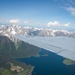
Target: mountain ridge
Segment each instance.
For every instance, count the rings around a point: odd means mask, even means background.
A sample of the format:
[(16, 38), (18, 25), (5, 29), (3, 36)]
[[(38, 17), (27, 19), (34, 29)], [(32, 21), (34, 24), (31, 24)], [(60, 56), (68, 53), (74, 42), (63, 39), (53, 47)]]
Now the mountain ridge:
[(14, 36), (17, 34), (28, 35), (39, 36), (43, 36), (54, 37), (63, 36), (75, 38), (75, 32), (71, 32), (67, 30), (61, 30), (47, 29), (43, 28), (29, 27), (22, 27), (16, 24), (12, 24), (8, 26), (1, 25), (0, 28), (0, 35), (3, 35), (9, 37), (12, 41), (16, 41), (15, 40)]

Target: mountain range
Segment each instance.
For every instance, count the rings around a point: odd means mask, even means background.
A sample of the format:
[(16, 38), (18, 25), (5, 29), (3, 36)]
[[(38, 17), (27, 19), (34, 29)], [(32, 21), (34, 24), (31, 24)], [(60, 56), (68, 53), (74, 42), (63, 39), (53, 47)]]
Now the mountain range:
[(14, 41), (15, 40), (14, 36), (17, 34), (29, 35), (34, 36), (44, 36), (42, 37), (47, 36), (53, 37), (56, 36), (54, 37), (60, 36), (64, 36), (71, 37), (75, 38), (75, 32), (73, 32), (66, 30), (61, 30), (47, 29), (43, 28), (29, 27), (22, 27), (16, 24), (11, 24), (7, 26), (3, 25), (0, 25), (0, 35), (3, 35), (8, 37), (12, 40)]

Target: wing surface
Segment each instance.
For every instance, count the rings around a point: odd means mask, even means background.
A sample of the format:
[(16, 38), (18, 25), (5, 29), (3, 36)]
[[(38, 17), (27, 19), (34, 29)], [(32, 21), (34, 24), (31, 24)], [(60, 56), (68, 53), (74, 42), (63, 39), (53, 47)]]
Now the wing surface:
[(18, 35), (14, 36), (18, 39), (19, 39), (25, 42), (33, 45), (47, 50), (55, 53), (58, 55), (59, 55), (72, 60), (75, 61), (75, 39), (74, 38), (62, 37), (43, 37), (33, 36), (35, 37), (30, 36)]

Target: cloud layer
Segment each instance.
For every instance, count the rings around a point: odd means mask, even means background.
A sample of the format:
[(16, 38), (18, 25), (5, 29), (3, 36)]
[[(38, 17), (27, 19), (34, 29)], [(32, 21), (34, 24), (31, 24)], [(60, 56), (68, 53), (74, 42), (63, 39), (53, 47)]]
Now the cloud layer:
[(62, 27), (60, 26), (69, 27), (70, 26), (70, 22), (63, 24), (62, 24), (57, 21), (53, 21), (55, 22), (49, 22), (48, 21), (47, 26), (59, 26)]
[(19, 24), (20, 23), (19, 19), (13, 19), (9, 21), (10, 23)]

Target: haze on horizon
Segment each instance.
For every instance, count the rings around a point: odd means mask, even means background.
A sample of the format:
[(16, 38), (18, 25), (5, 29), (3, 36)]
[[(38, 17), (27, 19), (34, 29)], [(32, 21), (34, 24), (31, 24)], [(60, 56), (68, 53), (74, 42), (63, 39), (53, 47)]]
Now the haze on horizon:
[(16, 23), (22, 26), (37, 27), (47, 28), (60, 29), (67, 29), (74, 30), (75, 28), (75, 0), (0, 0), (0, 25), (4, 25), (12, 23)]

